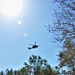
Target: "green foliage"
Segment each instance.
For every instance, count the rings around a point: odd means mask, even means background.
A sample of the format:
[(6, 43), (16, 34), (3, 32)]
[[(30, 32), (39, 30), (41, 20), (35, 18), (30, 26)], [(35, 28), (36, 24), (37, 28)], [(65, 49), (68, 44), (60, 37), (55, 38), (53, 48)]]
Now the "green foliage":
[(4, 75), (3, 70), (2, 72), (1, 70), (0, 75)]
[(55, 41), (60, 42), (62, 50), (58, 55), (59, 59), (58, 58), (59, 64), (59, 68), (66, 67), (67, 67), (67, 70), (71, 72), (70, 73), (71, 75), (75, 75), (75, 0), (54, 0), (55, 2), (58, 6), (57, 7), (59, 8), (56, 9), (54, 15), (55, 13), (54, 18), (54, 20), (53, 25), (50, 25), (46, 26), (49, 32), (54, 34), (55, 38), (54, 36)]
[(51, 33), (52, 32), (55, 36), (55, 38), (54, 36), (55, 40), (60, 41), (58, 42), (64, 43), (62, 42), (68, 38), (72, 39), (72, 42), (75, 38), (75, 0), (54, 0), (55, 2), (58, 6), (57, 5), (58, 9), (57, 7), (54, 14), (54, 20), (53, 25), (50, 25), (46, 26), (49, 32)]
[(66, 41), (64, 41), (63, 50), (59, 53), (58, 57), (59, 55), (59, 59), (58, 59), (60, 63), (59, 64), (60, 67), (63, 67), (64, 66), (68, 68), (71, 72), (72, 74), (72, 71), (75, 72), (75, 45), (70, 39), (66, 39)]
[(50, 65), (48, 64), (46, 59), (43, 59), (39, 56), (31, 55), (33, 56), (30, 56), (29, 60), (29, 64), (25, 63), (25, 65), (27, 65), (31, 67), (30, 71), (32, 75), (46, 75), (44, 74), (52, 75), (53, 70), (52, 69)]
[(0, 74), (1, 75), (56, 75), (57, 71), (53, 70), (49, 64), (48, 64), (46, 59), (43, 59), (39, 56), (33, 55), (29, 57), (29, 63), (24, 62), (24, 67), (23, 67), (18, 70), (14, 70), (13, 72), (13, 69), (8, 70), (10, 69), (6, 69), (6, 72), (1, 71)]

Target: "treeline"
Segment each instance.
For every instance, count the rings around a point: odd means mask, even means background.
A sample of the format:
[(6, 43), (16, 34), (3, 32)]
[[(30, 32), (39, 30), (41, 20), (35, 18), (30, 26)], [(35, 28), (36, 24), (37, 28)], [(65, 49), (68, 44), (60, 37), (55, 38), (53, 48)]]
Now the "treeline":
[(0, 74), (1, 75), (57, 75), (58, 72), (51, 67), (48, 63), (46, 59), (43, 59), (39, 56), (33, 55), (29, 57), (29, 62), (28, 60), (29, 63), (24, 62), (24, 67), (23, 67), (18, 70), (8, 69), (7, 68), (5, 72), (1, 71)]

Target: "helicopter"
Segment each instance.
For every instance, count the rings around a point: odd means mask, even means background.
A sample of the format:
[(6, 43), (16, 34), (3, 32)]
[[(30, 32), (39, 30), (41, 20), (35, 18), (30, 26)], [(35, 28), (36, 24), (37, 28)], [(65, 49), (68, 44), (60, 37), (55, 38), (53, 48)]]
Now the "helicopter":
[(36, 45), (36, 41), (34, 44), (28, 44), (33, 46), (32, 47), (28, 47), (29, 50), (34, 49), (39, 47), (41, 45)]

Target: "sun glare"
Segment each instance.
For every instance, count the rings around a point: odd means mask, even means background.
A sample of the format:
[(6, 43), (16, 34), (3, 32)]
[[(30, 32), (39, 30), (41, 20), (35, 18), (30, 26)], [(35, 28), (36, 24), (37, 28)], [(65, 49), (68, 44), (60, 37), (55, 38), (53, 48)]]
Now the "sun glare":
[(4, 16), (9, 17), (13, 17), (17, 16), (22, 12), (23, 6), (23, 1), (21, 0), (0, 0), (1, 4), (0, 7), (1, 5), (0, 10), (1, 14)]
[(21, 25), (23, 23), (19, 20), (18, 19), (18, 24)]

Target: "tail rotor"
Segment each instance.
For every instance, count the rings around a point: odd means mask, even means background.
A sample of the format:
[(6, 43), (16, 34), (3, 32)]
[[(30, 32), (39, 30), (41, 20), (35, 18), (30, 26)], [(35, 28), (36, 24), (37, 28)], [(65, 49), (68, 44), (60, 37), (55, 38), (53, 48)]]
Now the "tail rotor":
[(29, 50), (32, 48), (28, 47)]

